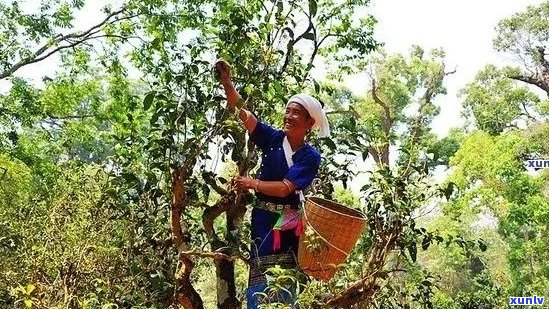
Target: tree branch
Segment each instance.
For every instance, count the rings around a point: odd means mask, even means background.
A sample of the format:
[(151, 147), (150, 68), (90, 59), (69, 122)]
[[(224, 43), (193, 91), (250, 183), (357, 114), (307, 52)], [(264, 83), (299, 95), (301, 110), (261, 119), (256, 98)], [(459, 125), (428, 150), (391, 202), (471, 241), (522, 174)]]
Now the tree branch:
[(383, 108), (383, 127), (385, 135), (386, 140), (383, 145), (381, 152), (378, 152), (378, 158), (380, 161), (375, 162), (384, 164), (388, 166), (389, 162), (389, 148), (391, 132), (392, 125), (394, 120), (391, 115), (391, 111), (389, 107), (386, 103), (381, 100), (377, 94), (377, 88), (375, 78), (372, 78), (372, 86), (371, 93), (375, 103), (379, 105)]
[(314, 26), (310, 19), (309, 20), (309, 24), (307, 29), (300, 35), (294, 40), (291, 40), (288, 44), (286, 57), (282, 67), (280, 71), (283, 72), (285, 71), (288, 65), (289, 64), (293, 49), (293, 46), (303, 38), (310, 30), (314, 28)]
[(388, 234), (386, 239), (382, 239), (373, 246), (369, 255), (370, 258), (365, 268), (371, 270), (367, 275), (354, 283), (349, 287), (337, 295), (329, 301), (326, 304), (332, 307), (337, 306), (345, 308), (348, 308), (360, 302), (372, 297), (379, 290), (379, 286), (376, 285), (376, 281), (382, 273), (382, 269), (389, 253), (394, 247), (396, 238), (398, 234), (397, 232), (393, 230)]
[[(59, 34), (53, 37), (53, 42), (49, 42), (40, 47), (30, 56), (19, 61), (4, 71), (0, 73), (0, 79), (3, 79), (11, 75), (24, 66), (32, 64), (45, 59), (57, 52), (77, 45), (88, 40), (93, 39), (93, 35), (98, 33), (105, 24), (109, 23), (113, 23), (138, 16), (139, 15), (132, 15), (121, 18), (115, 18), (114, 20), (110, 21), (113, 16), (116, 16), (124, 12), (126, 8), (122, 7), (120, 10), (111, 12), (103, 21), (95, 25), (83, 32), (75, 32), (65, 35)], [(64, 41), (68, 42), (71, 44), (59, 46), (48, 52), (47, 52), (52, 46), (56, 46)]]
[[(213, 227), (215, 219), (221, 215), (222, 213), (226, 212), (229, 207), (235, 203), (235, 198), (236, 198), (235, 194), (231, 194), (228, 192), (227, 194), (223, 195), (220, 201), (215, 204), (215, 205), (204, 210), (202, 216), (202, 223), (205, 231), (210, 241), (215, 242), (218, 238)], [(213, 248), (214, 250), (217, 248)]]
[(454, 74), (458, 71), (457, 70), (455, 67), (452, 71), (444, 72), (444, 76), (446, 76)]
[(318, 44), (320, 47), (328, 37), (338, 37), (341, 35), (338, 35), (329, 33), (327, 34), (321, 39), (320, 40)]
[(172, 239), (174, 244), (179, 252), (182, 252), (186, 250), (187, 246), (185, 240), (189, 237), (184, 237), (183, 230), (181, 224), (181, 210), (185, 207), (185, 203), (187, 198), (184, 186), (184, 182), (186, 177), (186, 172), (183, 168), (175, 169), (172, 175), (172, 194), (171, 217), (171, 223)]
[(203, 252), (190, 251), (186, 251), (181, 253), (187, 256), (194, 256), (202, 258), (211, 258), (215, 260), (224, 260), (233, 261), (239, 259), (243, 261), (247, 264), (249, 264), (248, 260), (242, 256), (238, 255), (230, 255), (220, 252)]
[(549, 84), (545, 83), (544, 81), (540, 80), (535, 76), (530, 75), (516, 74), (517, 75), (512, 75), (508, 76), (509, 78), (520, 81), (537, 86), (548, 93), (549, 95)]
[(382, 163), (380, 162), (380, 158), (379, 151), (374, 147), (372, 146), (367, 148), (369, 152), (372, 156), (374, 160), (377, 164)]
[(545, 47), (541, 46), (537, 46), (536, 49), (536, 54), (537, 58), (535, 59), (542, 67), (546, 69), (546, 71), (549, 70), (549, 63), (545, 57)]
[(52, 120), (57, 120), (76, 119), (83, 119), (96, 117), (96, 115), (75, 115), (59, 116), (47, 115), (48, 118)]
[(349, 109), (350, 110), (340, 110), (330, 111), (326, 112), (327, 115), (338, 114), (347, 114), (353, 116), (357, 118), (361, 117), (360, 116), (351, 106)]
[(520, 73), (515, 75), (507, 76), (510, 78), (531, 84), (537, 86), (549, 94), (549, 62), (545, 57), (545, 47), (541, 46), (537, 46), (533, 51), (534, 53), (533, 58), (535, 66), (535, 72), (528, 75)]
[(313, 43), (314, 47), (313, 52), (312, 52), (308, 63), (307, 66), (305, 74), (302, 79), (302, 83), (301, 86), (302, 88), (313, 66), (314, 59), (315, 59), (318, 52), (319, 48), (322, 45), (318, 42), (317, 38), (317, 34), (316, 27), (312, 26), (312, 22), (310, 19), (311, 27), (312, 32), (313, 30), (314, 38)]
[(202, 299), (198, 293), (194, 288), (191, 283), (190, 276), (194, 267), (194, 262), (187, 256), (183, 254), (179, 254), (179, 260), (178, 271), (176, 277), (177, 283), (174, 298), (177, 304), (182, 305), (184, 309), (202, 309), (204, 308)]
[(383, 116), (384, 121), (383, 126), (384, 124), (384, 130), (387, 136), (388, 137), (390, 133), (390, 129), (392, 125), (393, 120), (392, 118), (390, 109), (388, 105), (380, 99), (377, 93), (378, 87), (377, 89), (376, 83), (374, 78), (372, 78), (372, 86), (371, 93), (375, 103), (376, 103), (382, 107), (384, 111), (384, 118)]
[(187, 243), (189, 238), (186, 226), (183, 228), (181, 224), (181, 213), (185, 206), (187, 198), (184, 185), (187, 176), (187, 171), (182, 166), (172, 172), (172, 194), (171, 217), (170, 225), (172, 233), (171, 239), (176, 247), (178, 252), (179, 261), (178, 269), (176, 275), (176, 286), (174, 296), (177, 303), (181, 305), (186, 309), (203, 309), (203, 303), (201, 297), (192, 285), (190, 278), (191, 273), (194, 267), (194, 264), (190, 257), (184, 254), (187, 250)]
[(539, 120), (530, 114), (526, 106), (524, 101), (522, 101), (521, 104), (523, 108), (524, 112), (523, 115), (524, 115), (529, 119), (535, 122), (538, 122)]
[(214, 174), (213, 173), (204, 171), (202, 174), (202, 177), (205, 183), (209, 185), (219, 194), (223, 196), (228, 194), (228, 191), (217, 184), (217, 182), (214, 178)]

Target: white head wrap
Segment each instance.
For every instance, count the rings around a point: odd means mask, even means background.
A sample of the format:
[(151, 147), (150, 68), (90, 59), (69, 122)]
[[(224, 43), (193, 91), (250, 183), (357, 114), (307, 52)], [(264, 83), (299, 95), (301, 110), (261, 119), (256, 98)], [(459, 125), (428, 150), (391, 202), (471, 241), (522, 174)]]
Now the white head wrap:
[(315, 120), (314, 124), (311, 129), (319, 128), (320, 131), (319, 134), (320, 137), (330, 137), (330, 130), (328, 121), (325, 113), (320, 102), (316, 99), (308, 94), (301, 93), (293, 96), (288, 100), (287, 106), (291, 103), (298, 103), (304, 107), (308, 112), (311, 117)]

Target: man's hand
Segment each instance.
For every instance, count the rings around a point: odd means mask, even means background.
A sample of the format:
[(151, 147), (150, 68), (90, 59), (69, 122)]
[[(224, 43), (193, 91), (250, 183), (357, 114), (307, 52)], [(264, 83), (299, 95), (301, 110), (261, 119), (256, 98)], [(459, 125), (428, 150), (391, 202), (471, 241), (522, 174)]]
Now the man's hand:
[(222, 59), (220, 59), (215, 63), (216, 76), (219, 82), (224, 85), (231, 83), (231, 67), (228, 62)]

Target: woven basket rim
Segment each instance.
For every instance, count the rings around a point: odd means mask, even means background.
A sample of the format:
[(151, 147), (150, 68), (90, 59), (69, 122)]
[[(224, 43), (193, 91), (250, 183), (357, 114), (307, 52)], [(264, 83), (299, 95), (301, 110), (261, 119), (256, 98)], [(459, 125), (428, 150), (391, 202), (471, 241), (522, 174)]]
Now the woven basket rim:
[[(309, 201), (315, 204), (316, 206), (333, 213), (335, 213), (339, 215), (348, 217), (360, 220), (366, 221), (366, 216), (360, 211), (356, 209), (352, 208), (349, 207), (331, 200), (326, 199), (318, 197), (311, 196), (306, 198), (306, 201)], [(329, 203), (340, 205), (340, 206), (345, 207), (352, 212), (356, 214), (356, 217), (355, 215), (351, 215), (336, 211), (323, 205), (319, 203), (315, 202), (315, 200), (319, 200), (328, 202)]]

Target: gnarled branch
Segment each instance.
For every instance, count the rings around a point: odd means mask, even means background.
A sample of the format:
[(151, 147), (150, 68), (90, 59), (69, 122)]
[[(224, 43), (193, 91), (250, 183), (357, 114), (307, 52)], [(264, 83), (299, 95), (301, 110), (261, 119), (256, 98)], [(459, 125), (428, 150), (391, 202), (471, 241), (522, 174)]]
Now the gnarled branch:
[(217, 184), (217, 182), (214, 177), (216, 175), (212, 173), (204, 171), (202, 174), (202, 177), (205, 183), (209, 185), (219, 194), (223, 196), (228, 194), (228, 191)]
[(537, 76), (532, 75), (516, 74), (508, 76), (509, 78), (520, 81), (537, 86), (549, 94), (549, 83), (546, 81), (541, 79)]
[(179, 261), (176, 276), (176, 286), (174, 298), (178, 304), (182, 305), (186, 309), (203, 309), (203, 304), (202, 299), (198, 293), (194, 288), (190, 280), (190, 275), (194, 266), (194, 264), (190, 257), (184, 254), (188, 247), (187, 245), (189, 238), (187, 226), (181, 224), (181, 214), (184, 209), (187, 198), (184, 185), (185, 180), (187, 176), (187, 169), (181, 167), (173, 171), (171, 188), (172, 192), (171, 218), (170, 225), (172, 233), (171, 239), (176, 247), (178, 252)]
[[(129, 19), (136, 17), (137, 15), (132, 15), (111, 19), (121, 14), (127, 10), (124, 6), (121, 9), (111, 12), (104, 20), (97, 24), (82, 32), (75, 32), (64, 35), (59, 34), (53, 37), (51, 41), (43, 45), (28, 57), (22, 59), (0, 73), (0, 80), (10, 76), (24, 66), (41, 61), (62, 50), (74, 47), (89, 40), (96, 38), (95, 34), (99, 33), (103, 27), (107, 24)], [(61, 44), (65, 42), (68, 44)]]

